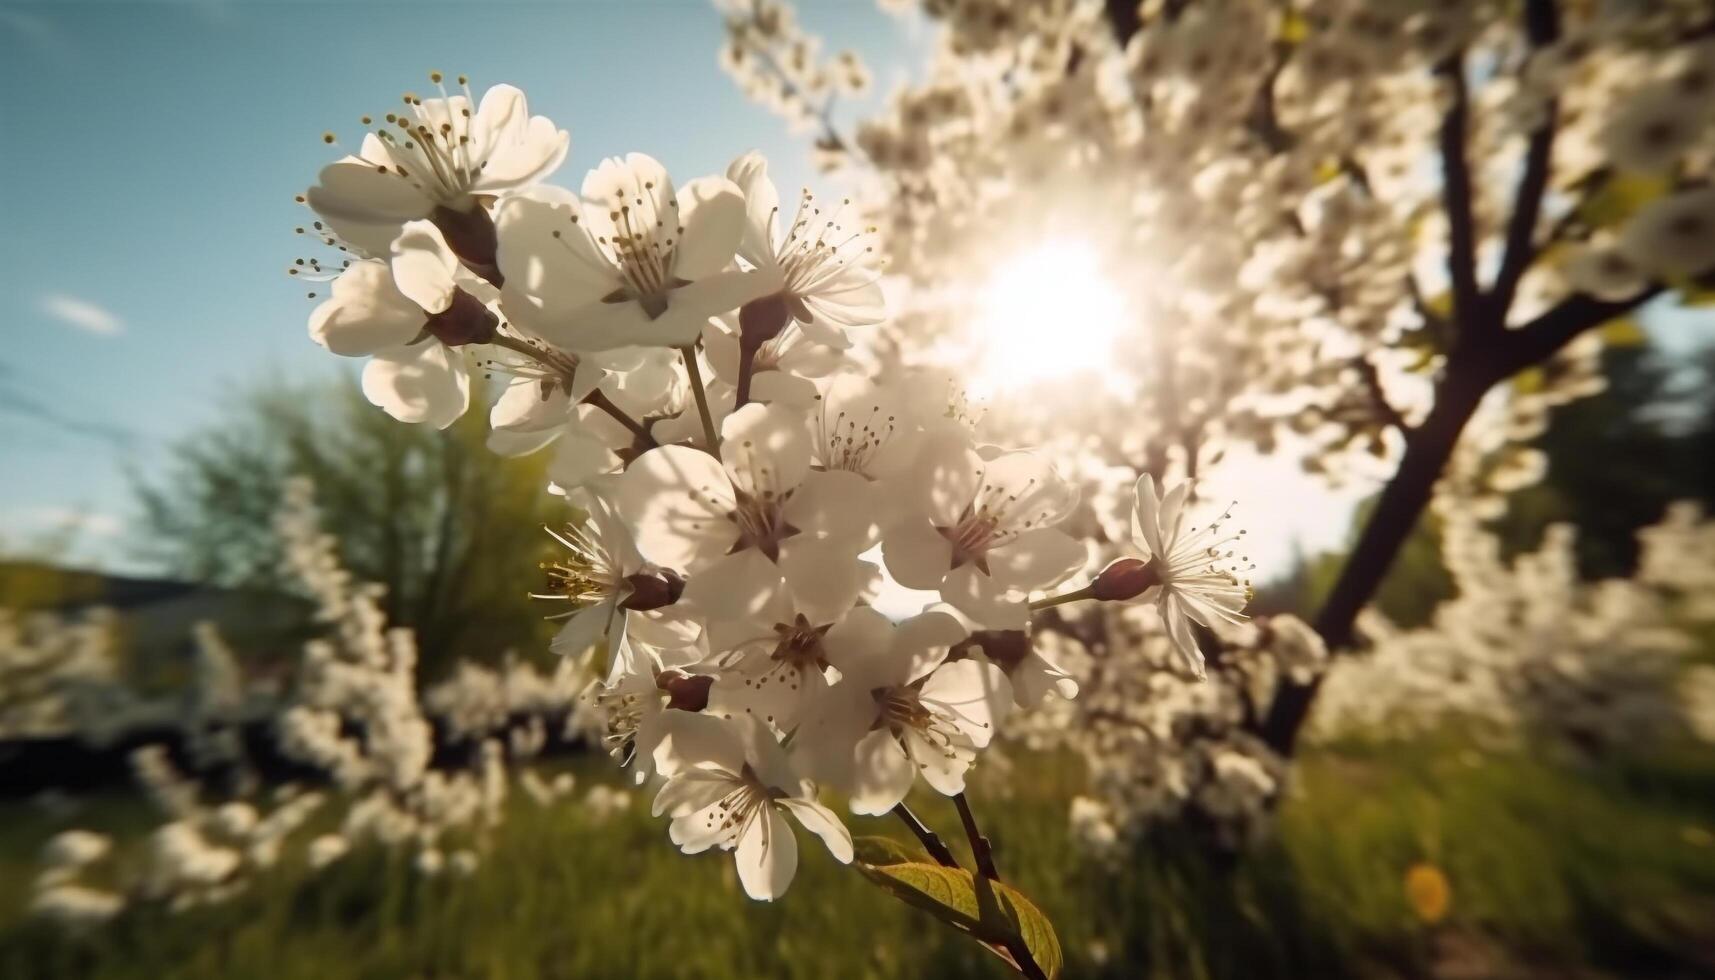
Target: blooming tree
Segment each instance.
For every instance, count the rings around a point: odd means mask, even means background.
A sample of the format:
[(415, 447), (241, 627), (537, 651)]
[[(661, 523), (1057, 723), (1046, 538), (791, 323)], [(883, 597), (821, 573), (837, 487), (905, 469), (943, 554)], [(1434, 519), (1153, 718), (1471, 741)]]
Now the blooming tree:
[[(864, 214), (881, 229), (908, 302), (899, 317), (899, 357), (980, 359), (982, 350), (1013, 342), (1022, 352), (1001, 388), (1034, 397), (998, 399), (990, 411), (1007, 432), (1032, 433), (1073, 456), (1097, 492), (1143, 473), (1193, 475), (1217, 466), (1232, 446), (1295, 454), (1311, 472), (1387, 480), (1314, 628), (1332, 652), (1353, 647), (1355, 621), (1437, 488), (1453, 508), (1488, 502), (1541, 474), (1542, 460), (1523, 447), (1555, 405), (1598, 389), (1602, 328), (1651, 301), (1705, 302), (1715, 271), (1715, 194), (1708, 186), (1715, 149), (1715, 20), (1704, 2), (1585, 4), (1548, 0), (1369, 3), (1353, 0), (929, 0), (886, 4), (939, 27), (928, 71), (847, 132), (832, 111), (841, 73), (784, 2), (732, 0), (722, 62), (748, 94), (815, 132), (820, 157), (863, 187)], [(1270, 752), (1289, 753), (1314, 701), (1321, 674), (1284, 678), (1244, 724)], [(1053, 349), (1080, 341), (1098, 349), (1106, 385), (1081, 380), (1051, 414)], [(1008, 285), (990, 272), (999, 266), (1010, 278), (1044, 276), (1029, 318), (971, 316)], [(1095, 286), (1119, 301), (1091, 303)]]

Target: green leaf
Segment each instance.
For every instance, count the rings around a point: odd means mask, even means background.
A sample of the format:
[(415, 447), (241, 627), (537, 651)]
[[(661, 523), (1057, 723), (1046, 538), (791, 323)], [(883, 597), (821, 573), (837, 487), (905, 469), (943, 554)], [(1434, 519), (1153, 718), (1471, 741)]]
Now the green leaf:
[(1058, 977), (1063, 969), (1063, 953), (1050, 920), (1021, 893), (1004, 883), (975, 879), (968, 871), (915, 860), (898, 860), (910, 856), (909, 849), (890, 838), (871, 837), (854, 840), (855, 866), (865, 877), (907, 904), (920, 909), (999, 952), (1018, 939), (1049, 978)]
[(1628, 348), (1641, 346), (1647, 341), (1647, 335), (1637, 320), (1630, 316), (1622, 316), (1606, 322), (1599, 327), (1601, 337), (1605, 345), (1616, 348)]
[(1579, 206), (1580, 217), (1590, 228), (1609, 228), (1619, 225), (1630, 218), (1645, 205), (1667, 193), (1671, 187), (1671, 181), (1667, 177), (1616, 172), (1591, 191)]
[(920, 849), (912, 847), (897, 839), (889, 836), (876, 835), (853, 837), (854, 859), (862, 865), (883, 866), (910, 863), (929, 863), (928, 855)]

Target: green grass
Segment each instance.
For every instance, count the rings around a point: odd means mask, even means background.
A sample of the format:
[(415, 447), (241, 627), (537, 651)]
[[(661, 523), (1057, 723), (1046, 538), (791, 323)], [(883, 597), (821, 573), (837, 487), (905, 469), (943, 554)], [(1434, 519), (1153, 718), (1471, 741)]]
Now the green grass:
[[(1715, 760), (1703, 753), (1590, 770), (1551, 765), (1526, 754), (1484, 754), (1442, 743), (1413, 748), (1352, 746), (1322, 750), (1305, 760), (1276, 837), (1234, 860), (1211, 859), (1190, 839), (1151, 841), (1123, 868), (1110, 871), (1081, 861), (1066, 829), (1065, 801), (1079, 786), (1078, 768), (1057, 760), (1021, 760), (1010, 798), (980, 783), (973, 793), (1005, 874), (1054, 919), (1067, 953), (1069, 976), (1163, 977), (1715, 976), (1708, 926), (1715, 913)], [(466, 882), (421, 878), (401, 861), (371, 849), (318, 876), (286, 866), (228, 905), (176, 914), (141, 908), (82, 938), (19, 917), (36, 850), (57, 823), (21, 806), (0, 811), (0, 976), (229, 977), (779, 977), (1005, 976), (998, 961), (926, 916), (897, 904), (805, 840), (799, 877), (783, 900), (768, 906), (744, 898), (727, 855), (680, 856), (640, 795), (632, 812), (598, 825), (575, 803), (544, 809), (515, 793), (508, 821), (479, 873)], [(1452, 887), (1451, 915), (1434, 926), (1417, 920), (1405, 898), (1403, 875), (1420, 860), (1443, 869)], [(80, 825), (123, 832), (148, 826), (147, 809), (131, 799), (93, 803)], [(952, 840), (958, 821), (945, 801), (923, 798), (919, 812)], [(892, 821), (853, 818), (853, 832), (899, 834)], [(593, 759), (576, 767), (585, 786), (607, 774)]]

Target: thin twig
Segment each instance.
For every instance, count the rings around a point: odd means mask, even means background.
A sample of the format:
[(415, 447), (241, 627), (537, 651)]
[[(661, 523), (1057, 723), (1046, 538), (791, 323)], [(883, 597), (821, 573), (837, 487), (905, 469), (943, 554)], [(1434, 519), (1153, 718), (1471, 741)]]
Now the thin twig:
[(1386, 423), (1400, 430), (1402, 434), (1409, 435), (1411, 427), (1404, 417), (1388, 400), (1382, 387), (1378, 370), (1367, 357), (1360, 356), (1354, 359), (1354, 364), (1362, 381), (1370, 395), (1373, 406)]
[(913, 833), (932, 858), (942, 867), (959, 868), (958, 863), (951, 851), (938, 835), (933, 831), (902, 802), (894, 807), (893, 812)]
[(964, 793), (954, 794), (953, 799), (971, 847), (974, 859), (980, 874), (993, 882), (1001, 880), (993, 859), (991, 844), (978, 826)]
[(713, 421), (702, 380), (696, 348), (693, 344), (680, 349), (708, 445), (708, 451), (718, 459), (721, 458), (718, 433)]
[(646, 425), (629, 415), (598, 388), (584, 398), (583, 402), (602, 411), (626, 428), (648, 448), (653, 448), (659, 445)]
[[(583, 402), (604, 412), (627, 429), (647, 448), (654, 448), (659, 444), (647, 426), (627, 413), (597, 388), (584, 398)], [(496, 332), (488, 343), (515, 352), (536, 361), (558, 375), (563, 375), (566, 370), (566, 364), (555, 360), (549, 352), (526, 340)], [(573, 379), (564, 376), (564, 383), (570, 385)]]

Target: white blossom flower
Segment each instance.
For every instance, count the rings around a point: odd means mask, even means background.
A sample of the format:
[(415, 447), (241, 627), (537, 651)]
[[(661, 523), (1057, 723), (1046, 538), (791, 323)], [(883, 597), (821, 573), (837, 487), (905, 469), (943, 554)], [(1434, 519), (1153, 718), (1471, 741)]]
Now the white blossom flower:
[(721, 426), (723, 463), (707, 453), (682, 446), (664, 446), (645, 453), (625, 471), (615, 502), (644, 556), (663, 566), (681, 570), (690, 578), (687, 597), (708, 615), (733, 619), (759, 607), (770, 585), (783, 574), (799, 596), (844, 592), (873, 521), (862, 498), (853, 498), (851, 485), (833, 474), (812, 473), (808, 433), (800, 415), (782, 406), (751, 404), (729, 415)]
[[(784, 735), (793, 731), (802, 720), (813, 716), (823, 695), (842, 678), (841, 663), (867, 653), (861, 646), (871, 635), (859, 625), (847, 625), (853, 615), (860, 620), (874, 612), (866, 607), (852, 608), (862, 592), (868, 591), (870, 575), (850, 579), (844, 590), (801, 598), (794, 595), (788, 581), (779, 577), (758, 611), (738, 619), (711, 621), (707, 628), (712, 661), (719, 669), (707, 712), (724, 717), (747, 714), (757, 717)], [(873, 572), (873, 566), (860, 562), (862, 567)]]
[(1135, 569), (1135, 585), (1144, 586), (1125, 598), (1141, 594), (1155, 602), (1170, 636), (1189, 670), (1200, 678), (1205, 675), (1204, 660), (1191, 626), (1195, 622), (1211, 628), (1218, 623), (1237, 624), (1243, 620), (1242, 611), (1251, 591), (1231, 564), (1234, 554), (1230, 547), (1245, 533), (1226, 534), (1223, 529), (1226, 513), (1205, 526), (1185, 526), (1186, 502), (1193, 486), (1188, 482), (1173, 487), (1162, 500), (1157, 494), (1153, 476), (1146, 473), (1137, 480), (1132, 521), (1133, 544), (1143, 553), (1143, 567)]
[(1621, 249), (1643, 270), (1657, 276), (1696, 276), (1715, 268), (1715, 188), (1708, 187), (1686, 191), (1653, 201), (1642, 209), (1627, 225), (1621, 235)]
[(719, 177), (700, 178), (677, 190), (660, 162), (637, 153), (605, 161), (585, 178), (582, 198), (557, 188), (543, 187), (506, 199), (498, 211), (499, 265), (506, 278), (502, 304), (508, 318), (563, 347), (580, 352), (631, 346), (681, 347), (695, 343), (709, 317), (733, 310), (769, 289), (765, 276), (739, 270), (732, 264), (743, 228), (744, 197), (731, 182)]
[(919, 510), (884, 531), (883, 552), (888, 570), (900, 584), (912, 589), (939, 590), (943, 599), (987, 628), (1021, 629), (1029, 617), (1024, 594), (1059, 584), (1085, 564), (1086, 554), (1083, 544), (1051, 526), (1069, 514), (1078, 500), (1077, 489), (1060, 476), (1045, 458), (1029, 452), (1003, 452), (986, 459), (960, 432), (940, 432), (926, 441), (912, 478), (924, 497)]
[(657, 748), (667, 733), (667, 713), (700, 712), (706, 705), (714, 676), (689, 672), (702, 657), (702, 651), (696, 647), (664, 649), (649, 647), (630, 637), (621, 637), (607, 679), (590, 690), (589, 698), (599, 718), (603, 741), (610, 755), (622, 765), (631, 765), (636, 783), (642, 785), (655, 771)]
[(816, 801), (816, 784), (796, 774), (788, 757), (766, 725), (749, 715), (728, 720), (684, 713), (673, 720), (670, 741), (657, 750), (668, 779), (654, 800), (652, 813), (671, 815), (670, 837), (685, 853), (699, 853), (713, 846), (734, 851), (739, 877), (749, 897), (768, 902), (784, 894), (795, 874), (798, 857), (797, 842), (785, 817), (788, 813), (806, 829), (820, 837), (835, 859), (848, 864), (854, 856), (850, 834), (836, 814)]
[(444, 223), (481, 209), (485, 200), (533, 184), (557, 168), (566, 155), (570, 137), (543, 116), (530, 116), (524, 94), (512, 85), (495, 85), (488, 90), (473, 115), (468, 87), (462, 95), (425, 100), (407, 95), (403, 112), (388, 114), (386, 125), (365, 136), (360, 151), (324, 167), (306, 200), (340, 238), (369, 255), (385, 253), (405, 222), (440, 217)]
[(1586, 244), (1578, 247), (1566, 261), (1561, 270), (1568, 284), (1576, 290), (1602, 300), (1617, 301), (1637, 294), (1646, 287), (1646, 279), (1635, 263), (1617, 248), (1604, 245)]
[[(774, 337), (762, 343), (752, 356), (750, 400), (767, 403), (781, 401), (805, 408), (811, 407), (817, 396), (816, 379), (825, 378), (848, 362), (841, 350), (816, 341), (789, 323)], [(729, 316), (712, 319), (703, 333), (705, 355), (716, 378), (735, 389), (740, 379), (743, 352), (738, 324)]]
[(949, 796), (963, 791), (965, 776), (977, 753), (989, 743), (1012, 701), (1012, 689), (1004, 673), (992, 663), (972, 658), (946, 662), (950, 648), (965, 638), (965, 628), (948, 612), (935, 608), (896, 625), (870, 608), (855, 608), (841, 625), (839, 644), (857, 653), (841, 658), (842, 679), (821, 702), (815, 718), (800, 729), (793, 746), (809, 770), (850, 795), (852, 811), (861, 814), (883, 814), (902, 801), (919, 771), (933, 788)]
[(620, 521), (608, 499), (613, 489), (610, 482), (568, 493), (569, 502), (587, 514), (581, 525), (548, 531), (567, 551), (547, 567), (549, 591), (533, 594), (538, 598), (567, 601), (574, 609), (562, 615), (566, 622), (550, 644), (551, 650), (564, 657), (582, 657), (598, 643), (606, 643), (611, 650), (630, 629), (643, 629), (640, 639), (655, 646), (684, 646), (696, 641), (697, 626), (671, 609), (680, 597), (684, 582), (677, 575), (645, 562), (633, 543), (629, 529)]
[(369, 259), (354, 263), (333, 282), (331, 297), (317, 306), (310, 316), (309, 331), (313, 340), (339, 355), (371, 357), (362, 374), (362, 389), (369, 400), (403, 422), (427, 422), (443, 429), (463, 414), (469, 404), (469, 374), (464, 358), (454, 347), (483, 342), (491, 338), (499, 320), (479, 295), (485, 286), (464, 275), (440, 231), (428, 220), (408, 223), (392, 244), (391, 262)]
[(1613, 165), (1627, 171), (1654, 174), (1667, 172), (1706, 134), (1707, 105), (1688, 98), (1671, 84), (1658, 84), (1646, 88), (1613, 107), (1602, 136), (1604, 146)]
[[(738, 255), (777, 284), (771, 298), (780, 308), (769, 315), (784, 327), (787, 316), (813, 341), (841, 350), (850, 345), (844, 328), (877, 324), (886, 318), (870, 230), (840, 224), (850, 200), (825, 213), (807, 189), (803, 192), (790, 225), (781, 234), (779, 193), (767, 172), (766, 159), (753, 151), (732, 162), (726, 176), (742, 190), (745, 201), (745, 224)], [(855, 216), (843, 218), (847, 222), (859, 219)]]

